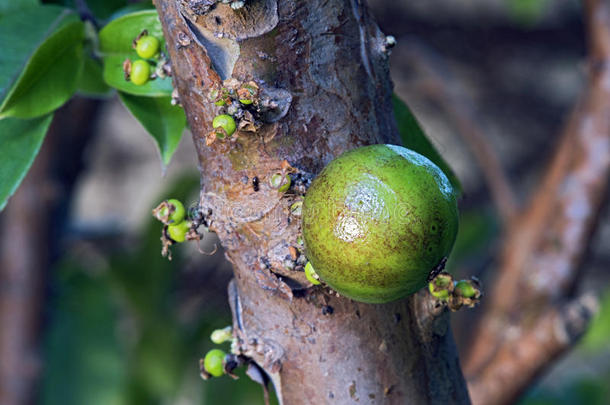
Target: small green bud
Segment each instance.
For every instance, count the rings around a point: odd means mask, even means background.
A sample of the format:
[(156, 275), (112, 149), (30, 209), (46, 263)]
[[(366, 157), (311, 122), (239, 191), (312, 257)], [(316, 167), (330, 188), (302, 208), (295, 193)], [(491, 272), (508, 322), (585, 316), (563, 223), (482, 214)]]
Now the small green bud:
[(302, 209), (303, 201), (297, 201), (291, 205), (290, 210), (291, 214), (295, 216), (301, 216), (302, 212)]
[(455, 293), (462, 296), (463, 297), (468, 298), (472, 298), (476, 296), (478, 294), (480, 294), (470, 282), (466, 280), (462, 280), (458, 282), (457, 282), (455, 286)]
[(246, 105), (250, 105), (254, 102), (254, 98), (257, 96), (258, 90), (258, 86), (253, 82), (248, 83), (250, 84), (245, 84), (237, 90), (237, 95), (241, 104)]
[(184, 242), (186, 239), (186, 235), (190, 229), (191, 225), (191, 221), (182, 221), (181, 223), (168, 225), (167, 232), (170, 238), (174, 241), (180, 243)]
[(156, 37), (148, 35), (144, 35), (137, 41), (136, 48), (136, 53), (142, 58), (147, 59), (151, 58), (157, 54), (159, 50), (160, 46), (160, 41)]
[(436, 298), (440, 300), (448, 300), (449, 296), (449, 291), (445, 289), (436, 290), (433, 282), (429, 282), (429, 290), (432, 295)]
[(227, 326), (226, 328), (214, 330), (210, 336), (211, 341), (216, 344), (221, 344), (232, 339), (232, 328), (231, 326)]
[(146, 60), (140, 59), (132, 63), (130, 73), (130, 79), (134, 84), (138, 86), (146, 84), (149, 80), (150, 74), (150, 64)]
[(166, 208), (168, 212), (173, 209), (172, 213), (169, 215), (169, 219), (170, 223), (178, 224), (184, 220), (185, 216), (185, 209), (183, 204), (179, 200), (175, 199), (170, 199), (166, 202), (172, 207)]
[(275, 189), (278, 189), (278, 192), (283, 193), (287, 191), (290, 188), (291, 182), (290, 176), (282, 174), (278, 172), (272, 175), (269, 181), (270, 186)]
[(313, 284), (314, 285), (320, 285), (319, 276), (316, 274), (311, 262), (307, 262), (305, 266), (305, 273), (307, 280)]
[(186, 212), (183, 204), (179, 200), (175, 199), (169, 199), (159, 204), (153, 211), (153, 216), (160, 221), (167, 225), (173, 224), (177, 224), (183, 221), (185, 217)]
[(441, 272), (431, 281), (429, 282), (428, 287), (430, 293), (436, 298), (444, 301), (448, 300), (450, 295), (453, 290), (453, 279), (450, 274), (445, 272)]
[(208, 94), (208, 98), (212, 101), (213, 101), (215, 105), (219, 106), (223, 106), (226, 105), (226, 92), (224, 88), (220, 90), (216, 88), (212, 88), (209, 92)]
[(236, 124), (234, 118), (229, 115), (225, 114), (217, 115), (213, 120), (212, 124), (213, 128), (219, 130), (216, 132), (217, 138), (221, 139), (225, 137), (225, 134), (230, 137), (234, 133), (236, 129)]
[(219, 349), (211, 349), (206, 355), (204, 359), (204, 367), (205, 371), (215, 377), (221, 377), (224, 373), (224, 361), (226, 354), (225, 352)]

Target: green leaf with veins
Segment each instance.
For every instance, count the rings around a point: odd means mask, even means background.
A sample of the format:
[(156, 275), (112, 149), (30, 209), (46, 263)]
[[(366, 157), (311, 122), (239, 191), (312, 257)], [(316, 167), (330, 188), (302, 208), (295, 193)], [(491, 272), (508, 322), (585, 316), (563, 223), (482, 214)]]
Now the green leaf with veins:
[(39, 150), (52, 119), (52, 114), (47, 116), (26, 120), (14, 118), (7, 118), (0, 120), (0, 160), (0, 211), (4, 208), (8, 199), (16, 190), (31, 166)]
[(83, 56), (82, 51), (84, 36), (84, 25), (72, 11), (54, 6), (38, 6), (26, 11), (0, 17), (0, 45), (3, 50), (0, 61), (0, 117), (30, 118), (45, 115), (64, 104), (74, 94), (82, 65)]
[(163, 166), (167, 166), (179, 143), (186, 125), (186, 118), (183, 110), (180, 106), (171, 105), (171, 97), (141, 97), (123, 93), (119, 93), (120, 99), (133, 116), (138, 120), (154, 139), (159, 150)]
[(136, 85), (124, 79), (123, 62), (129, 58), (132, 62), (140, 58), (132, 47), (132, 42), (143, 30), (147, 30), (149, 34), (154, 36), (162, 42), (161, 50), (166, 49), (161, 26), (156, 10), (145, 10), (124, 15), (112, 21), (99, 32), (100, 51), (104, 62), (104, 79), (106, 83), (122, 92), (136, 95), (153, 97), (170, 96), (173, 89), (170, 77), (153, 79), (141, 86)]

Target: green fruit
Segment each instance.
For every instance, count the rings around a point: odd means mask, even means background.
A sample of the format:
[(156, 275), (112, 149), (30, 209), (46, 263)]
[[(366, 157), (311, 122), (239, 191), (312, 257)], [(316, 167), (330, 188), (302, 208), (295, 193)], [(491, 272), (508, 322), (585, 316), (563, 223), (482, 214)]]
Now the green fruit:
[(206, 355), (204, 359), (204, 369), (210, 374), (215, 377), (221, 377), (224, 373), (224, 368), (223, 363), (226, 353), (219, 349), (211, 349)]
[(234, 133), (236, 129), (236, 125), (235, 121), (232, 116), (225, 114), (216, 116), (213, 120), (212, 125), (214, 129), (221, 128), (224, 130), (224, 134), (222, 133), (221, 131), (217, 132), (217, 138), (224, 138), (225, 133), (227, 137), (230, 136)]
[(191, 225), (191, 221), (184, 221), (177, 224), (173, 224), (168, 226), (167, 231), (170, 238), (174, 241), (180, 243), (186, 241), (186, 235), (190, 229)]
[(160, 46), (160, 41), (156, 37), (148, 35), (144, 35), (137, 41), (136, 48), (136, 53), (142, 58), (148, 59), (153, 57), (158, 53)]
[(455, 193), (445, 174), (426, 157), (403, 147), (391, 145), (373, 145), (356, 149), (345, 153), (328, 164), (313, 182), (305, 196), (302, 215), (302, 231), (307, 256), (321, 279), (338, 292), (357, 301), (381, 303), (399, 299), (411, 294), (425, 286), (429, 275), (451, 251), (458, 229), (458, 213)]
[(468, 298), (472, 298), (476, 296), (477, 295), (477, 291), (472, 285), (469, 281), (463, 280), (460, 281), (455, 284), (455, 292), (463, 297)]
[[(169, 217), (169, 223), (177, 224), (183, 221), (185, 217), (185, 209), (183, 204), (179, 200), (175, 199), (170, 199), (166, 201), (168, 204), (173, 206), (173, 211)], [(161, 216), (167, 216), (170, 210), (166, 207), (160, 213)]]
[(143, 85), (148, 82), (150, 74), (150, 65), (146, 60), (139, 59), (132, 63), (131, 65), (130, 78), (132, 82), (136, 85)]

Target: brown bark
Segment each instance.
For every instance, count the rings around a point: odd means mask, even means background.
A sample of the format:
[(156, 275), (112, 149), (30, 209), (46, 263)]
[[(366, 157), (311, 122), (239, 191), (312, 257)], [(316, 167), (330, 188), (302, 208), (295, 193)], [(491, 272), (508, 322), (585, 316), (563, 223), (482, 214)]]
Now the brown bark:
[[(299, 263), (294, 260), (294, 248), (298, 248), (299, 219), (290, 214), (289, 206), (301, 198), (309, 180), (339, 153), (361, 145), (379, 143), (399, 143), (390, 98), (392, 85), (389, 79), (385, 39), (360, 0), (296, 1), (250, 1), (237, 12), (222, 4), (204, 15), (193, 0), (156, 0), (172, 63), (174, 82), (187, 115), (200, 161), (202, 178), (201, 207), (213, 231), (217, 232), (234, 267), (235, 279), (230, 288), (235, 330), (243, 353), (253, 358), (269, 373), (283, 404), (336, 403), (379, 403), (388, 404), (469, 403), (446, 314), (436, 308), (424, 293), (403, 301), (382, 305), (368, 305), (337, 297), (321, 288), (309, 288)], [(278, 106), (264, 125), (255, 132), (238, 131), (236, 141), (215, 142), (207, 147), (204, 140), (219, 109), (206, 98), (207, 90), (229, 75), (241, 81), (255, 80)], [(283, 194), (269, 186), (269, 177), (285, 168), (284, 160), (296, 169), (294, 192)], [(258, 192), (251, 184), (255, 176), (259, 182)]]

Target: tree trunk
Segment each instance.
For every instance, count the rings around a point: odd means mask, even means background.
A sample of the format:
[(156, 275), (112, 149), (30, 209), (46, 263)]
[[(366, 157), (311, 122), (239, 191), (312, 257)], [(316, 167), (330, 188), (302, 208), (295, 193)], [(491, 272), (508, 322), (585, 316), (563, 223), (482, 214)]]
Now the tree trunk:
[[(346, 150), (368, 144), (400, 142), (393, 115), (386, 40), (360, 0), (250, 0), (238, 11), (220, 3), (208, 10), (209, 0), (156, 0), (172, 63), (174, 83), (185, 109), (199, 157), (202, 182), (200, 205), (210, 229), (217, 233), (234, 267), (235, 278), (229, 287), (236, 334), (241, 352), (255, 360), (271, 376), (281, 404), (338, 403), (397, 404), (470, 403), (448, 323), (448, 315), (422, 292), (405, 300), (382, 305), (361, 304), (339, 296), (321, 287), (311, 287), (302, 271), (301, 248), (297, 240), (300, 233), (300, 219), (289, 210), (293, 203), (300, 200), (310, 181), (329, 161)], [(207, 98), (208, 90), (230, 76), (242, 82), (254, 81), (261, 87), (261, 100), (267, 102), (261, 116), (264, 124), (255, 131), (240, 130), (229, 140), (205, 145), (213, 117), (221, 110)], [(291, 171), (295, 186), (285, 195), (268, 184), (273, 173)]]

